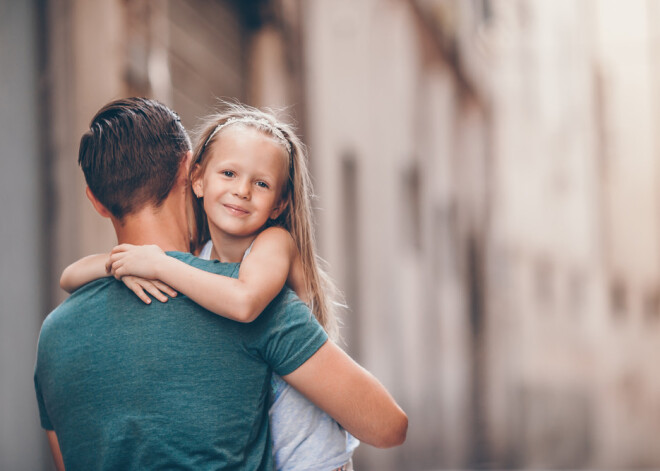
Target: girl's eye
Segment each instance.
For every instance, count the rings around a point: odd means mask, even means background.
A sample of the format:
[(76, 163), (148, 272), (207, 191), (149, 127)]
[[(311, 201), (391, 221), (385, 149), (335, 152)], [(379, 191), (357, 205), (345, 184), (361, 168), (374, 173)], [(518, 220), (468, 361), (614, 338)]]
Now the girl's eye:
[(229, 177), (233, 177), (235, 175), (233, 171), (229, 170), (225, 170), (221, 172), (224, 176)]
[(255, 184), (260, 187), (263, 188), (269, 188), (269, 186), (266, 182), (262, 181), (259, 181)]

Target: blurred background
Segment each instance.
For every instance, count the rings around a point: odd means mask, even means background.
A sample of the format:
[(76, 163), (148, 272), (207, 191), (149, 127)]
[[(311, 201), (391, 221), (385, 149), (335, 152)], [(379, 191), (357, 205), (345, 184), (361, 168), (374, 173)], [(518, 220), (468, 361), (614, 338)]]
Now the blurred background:
[(223, 98), (235, 98), (256, 106), (285, 107), (309, 148), (316, 193), (317, 231), (320, 249), (351, 306), (344, 317), (345, 348), (384, 383), (410, 416), (408, 439), (402, 447), (384, 451), (361, 445), (355, 457), (357, 470), (514, 469), (660, 469), (660, 243), (660, 0), (119, 0), (0, 0), (0, 242), (4, 248), (0, 268), (0, 470), (51, 470), (51, 461), (39, 423), (32, 378), (36, 341), (43, 317), (65, 297), (57, 283), (62, 268), (81, 255), (108, 250), (115, 244), (113, 228), (88, 205), (77, 160), (78, 141), (95, 112), (109, 100), (129, 95), (153, 96), (176, 109), (189, 130)]

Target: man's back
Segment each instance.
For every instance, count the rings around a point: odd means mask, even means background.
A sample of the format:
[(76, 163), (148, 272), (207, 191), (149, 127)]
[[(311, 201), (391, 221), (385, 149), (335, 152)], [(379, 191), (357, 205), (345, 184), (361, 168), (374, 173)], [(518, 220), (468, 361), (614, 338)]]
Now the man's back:
[[(67, 469), (271, 469), (272, 461), (267, 423), (268, 387), (272, 366), (279, 374), (288, 374), (307, 360), (325, 341), (326, 337), (305, 306), (287, 290), (252, 324), (242, 324), (230, 321), (202, 309), (183, 296), (161, 303), (143, 304), (121, 284), (112, 279), (103, 279), (81, 288), (47, 318), (42, 328), (35, 377), (43, 427), (56, 431)], [(174, 255), (201, 268), (231, 276), (237, 276), (238, 265), (199, 261), (188, 254)]]

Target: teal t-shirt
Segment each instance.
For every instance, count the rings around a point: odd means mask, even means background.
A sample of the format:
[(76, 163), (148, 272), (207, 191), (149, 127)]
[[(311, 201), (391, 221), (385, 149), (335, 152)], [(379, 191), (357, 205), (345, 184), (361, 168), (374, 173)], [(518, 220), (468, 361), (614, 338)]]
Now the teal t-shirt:
[[(144, 304), (121, 283), (109, 277), (86, 285), (77, 291), (45, 319), (40, 333), (34, 378), (42, 426), (56, 432), (67, 471), (176, 469), (205, 470), (271, 470), (273, 465), (268, 423), (268, 392), (272, 371), (284, 376), (295, 370), (325, 343), (327, 336), (308, 308), (286, 287), (255, 321), (248, 324), (231, 321), (205, 310), (181, 294), (165, 303)], [(201, 269), (237, 278), (239, 265), (201, 260), (189, 254), (170, 252), (172, 256)]]

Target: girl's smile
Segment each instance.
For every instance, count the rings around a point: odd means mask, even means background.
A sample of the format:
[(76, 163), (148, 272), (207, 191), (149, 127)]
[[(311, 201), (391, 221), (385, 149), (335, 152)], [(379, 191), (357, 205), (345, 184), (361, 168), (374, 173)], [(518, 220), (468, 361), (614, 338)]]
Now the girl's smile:
[(238, 217), (245, 216), (249, 215), (249, 211), (246, 210), (238, 206), (229, 204), (224, 204), (225, 208), (227, 208), (228, 212), (233, 215)]

